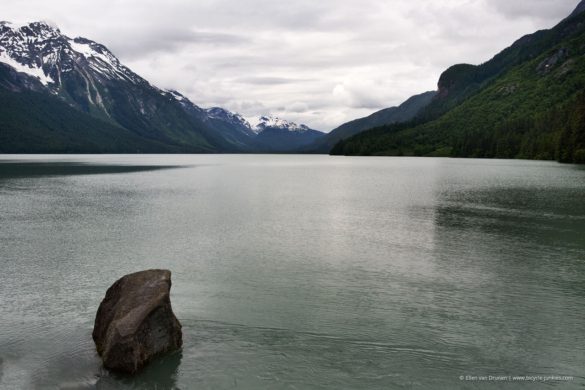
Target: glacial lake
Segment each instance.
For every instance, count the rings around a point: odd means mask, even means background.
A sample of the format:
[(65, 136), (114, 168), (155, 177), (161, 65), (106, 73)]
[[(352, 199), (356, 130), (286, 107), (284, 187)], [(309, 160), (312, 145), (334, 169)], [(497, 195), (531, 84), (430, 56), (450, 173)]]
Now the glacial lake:
[[(585, 167), (528, 161), (263, 155), (14, 156), (0, 155), (0, 389), (525, 389), (583, 389), (585, 385)], [(173, 270), (172, 305), (183, 326), (184, 349), (156, 361), (134, 378), (112, 374), (102, 368), (91, 337), (96, 310), (108, 287), (123, 274), (150, 268), (167, 268)]]

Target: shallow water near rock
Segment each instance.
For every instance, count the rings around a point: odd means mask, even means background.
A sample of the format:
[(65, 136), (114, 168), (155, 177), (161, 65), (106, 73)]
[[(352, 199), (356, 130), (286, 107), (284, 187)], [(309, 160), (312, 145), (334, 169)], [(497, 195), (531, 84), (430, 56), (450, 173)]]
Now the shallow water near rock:
[[(585, 168), (577, 166), (527, 161), (248, 155), (108, 156), (0, 156), (0, 388), (134, 389), (401, 389), (546, 388), (581, 389), (585, 384)], [(123, 274), (150, 268), (167, 268), (173, 270), (171, 297), (174, 312), (183, 325), (184, 349), (157, 360), (135, 377), (115, 375), (102, 368), (91, 337), (96, 310), (108, 287)], [(486, 376), (567, 376), (563, 381), (533, 382), (514, 380), (504, 384), (478, 380)]]

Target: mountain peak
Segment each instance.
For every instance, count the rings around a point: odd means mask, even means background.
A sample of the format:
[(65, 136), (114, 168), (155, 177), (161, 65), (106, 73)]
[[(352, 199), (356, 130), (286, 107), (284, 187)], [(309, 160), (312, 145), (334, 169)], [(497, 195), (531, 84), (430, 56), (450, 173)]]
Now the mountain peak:
[(79, 37), (72, 39), (63, 34), (55, 24), (48, 21), (38, 21), (22, 24), (3, 21), (0, 25), (0, 62), (14, 68), (17, 72), (27, 74), (37, 79), (45, 86), (50, 85), (55, 91), (63, 86), (62, 79), (72, 72), (83, 69), (84, 79), (88, 71), (98, 78), (123, 79), (136, 84), (145, 82), (144, 80), (122, 65), (116, 57), (105, 46), (84, 38)]
[(205, 110), (210, 118), (223, 120), (229, 122), (241, 125), (250, 129), (250, 125), (243, 116), (238, 113), (231, 112), (220, 107), (212, 107)]
[(29, 23), (29, 27), (33, 27), (38, 28), (52, 30), (57, 32), (61, 32), (57, 24), (53, 22), (44, 20), (40, 20), (42, 21), (37, 21)]
[(14, 31), (23, 31), (35, 34), (52, 35), (58, 35), (61, 33), (59, 28), (55, 23), (48, 21), (38, 21), (22, 23), (16, 23), (9, 21), (0, 21), (0, 26), (10, 29)]

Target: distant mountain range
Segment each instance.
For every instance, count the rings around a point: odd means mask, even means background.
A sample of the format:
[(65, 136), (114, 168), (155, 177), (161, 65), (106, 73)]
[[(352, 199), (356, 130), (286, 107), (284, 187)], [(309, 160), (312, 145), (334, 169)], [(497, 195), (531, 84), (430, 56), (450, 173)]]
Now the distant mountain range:
[(37, 22), (21, 26), (0, 21), (0, 153), (134, 153), (138, 152), (177, 153), (327, 153), (345, 155), (449, 156), (458, 157), (553, 159), (564, 162), (585, 163), (585, 0), (556, 27), (525, 36), (482, 65), (457, 64), (444, 71), (438, 82), (438, 90), (415, 95), (396, 107), (387, 108), (344, 124), (327, 134), (273, 116), (261, 116), (251, 123), (242, 116), (219, 107), (201, 108), (177, 91), (159, 89), (124, 66), (105, 46), (84, 38), (69, 38), (47, 23)]
[(466, 64), (453, 65), (440, 76), (437, 95), (417, 115), (407, 122), (383, 125), (357, 134), (338, 142), (330, 153), (348, 155), (390, 155), (546, 159), (553, 159), (564, 162), (585, 163), (585, 0), (582, 0), (572, 14), (550, 30), (543, 30), (523, 37), (487, 62), (478, 66)]
[(127, 68), (105, 46), (84, 38), (70, 38), (61, 33), (59, 29), (43, 22), (36, 22), (20, 26), (0, 21), (0, 153), (61, 153), (78, 152), (85, 153), (120, 152), (201, 153), (224, 152), (286, 152), (312, 142), (324, 134), (304, 126), (271, 117), (260, 117), (258, 127), (253, 127), (241, 116), (220, 108), (202, 109), (177, 91), (161, 90)]

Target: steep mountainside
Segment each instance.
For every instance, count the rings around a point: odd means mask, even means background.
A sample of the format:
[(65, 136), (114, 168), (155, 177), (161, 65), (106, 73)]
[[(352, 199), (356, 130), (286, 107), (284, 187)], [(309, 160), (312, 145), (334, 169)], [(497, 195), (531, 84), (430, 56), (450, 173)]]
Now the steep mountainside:
[(413, 96), (399, 106), (387, 108), (376, 112), (366, 117), (354, 120), (344, 124), (336, 128), (314, 143), (308, 146), (306, 150), (327, 153), (340, 140), (348, 138), (365, 130), (375, 127), (389, 124), (406, 122), (412, 119), (425, 107), (429, 105), (436, 94), (435, 90), (425, 93)]
[(138, 137), (126, 129), (90, 116), (49, 95), (26, 91), (17, 94), (6, 91), (0, 88), (0, 153), (136, 153), (140, 152), (144, 153), (164, 151), (169, 152), (179, 152), (184, 150), (178, 148), (174, 151), (171, 146)]
[(541, 31), (524, 37), (486, 63), (479, 66), (456, 65), (444, 72), (439, 81), (438, 96), (412, 122), (372, 129), (336, 144), (332, 154), (443, 156), (554, 159), (567, 162), (585, 162), (585, 110), (583, 92), (585, 88), (585, 14), (576, 11), (583, 8), (584, 1), (573, 14), (551, 30)]
[[(160, 151), (184, 151), (201, 152), (217, 150), (219, 145), (214, 144), (209, 136), (211, 130), (205, 127), (201, 120), (185, 111), (179, 102), (169, 94), (160, 90), (122, 65), (114, 55), (104, 46), (83, 38), (72, 39), (64, 35), (56, 28), (40, 21), (22, 26), (13, 26), (3, 21), (0, 25), (0, 61), (4, 70), (0, 85), (14, 93), (29, 91), (47, 95), (94, 118), (128, 130), (133, 136), (137, 144), (147, 143), (161, 145)], [(100, 150), (108, 149), (109, 139), (99, 141)], [(45, 97), (38, 102), (50, 102), (53, 108), (61, 106)], [(43, 137), (43, 127), (36, 127), (39, 137)], [(39, 147), (32, 138), (31, 149)], [(75, 139), (71, 144), (77, 144), (79, 140)], [(15, 110), (28, 108), (13, 107)]]

